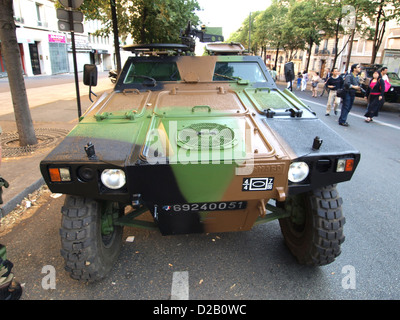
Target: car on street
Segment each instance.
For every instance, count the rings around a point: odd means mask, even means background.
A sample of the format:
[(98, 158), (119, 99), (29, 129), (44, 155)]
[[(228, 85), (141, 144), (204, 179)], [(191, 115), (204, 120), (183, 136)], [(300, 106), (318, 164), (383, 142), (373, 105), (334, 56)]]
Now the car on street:
[(388, 72), (387, 75), (389, 79), (391, 86), (389, 89), (385, 94), (385, 100), (389, 102), (400, 102), (400, 78), (397, 73), (393, 72)]

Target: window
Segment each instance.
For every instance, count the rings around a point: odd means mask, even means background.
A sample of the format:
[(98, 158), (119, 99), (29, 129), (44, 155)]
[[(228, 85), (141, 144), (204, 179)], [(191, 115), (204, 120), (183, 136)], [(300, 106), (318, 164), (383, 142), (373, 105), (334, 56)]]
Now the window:
[(258, 63), (254, 62), (217, 62), (215, 68), (214, 72), (213, 81), (228, 81), (247, 80), (251, 82), (267, 82), (267, 81)]
[(139, 62), (131, 64), (124, 80), (124, 84), (137, 83), (142, 83), (153, 79), (156, 81), (179, 81), (181, 80), (179, 72), (177, 66), (175, 62), (152, 62)]
[(43, 26), (43, 5), (39, 3), (34, 4), (36, 5), (36, 10), (37, 20), (38, 26)]

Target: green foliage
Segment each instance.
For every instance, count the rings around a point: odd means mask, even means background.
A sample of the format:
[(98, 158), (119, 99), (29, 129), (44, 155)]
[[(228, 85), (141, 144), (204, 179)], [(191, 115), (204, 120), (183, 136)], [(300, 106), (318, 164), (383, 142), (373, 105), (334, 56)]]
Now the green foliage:
[[(130, 34), (134, 39), (135, 43), (169, 43), (180, 42), (179, 35), (180, 30), (186, 27), (188, 21), (190, 20), (195, 27), (199, 24), (199, 19), (195, 12), (200, 9), (197, 0), (114, 0), (116, 5), (119, 33), (122, 38), (126, 38)], [(112, 34), (112, 23), (110, 7), (110, 0), (93, 0), (91, 1), (85, 1), (81, 8), (82, 12), (85, 14), (85, 18), (89, 20), (99, 20), (103, 22), (103, 28), (98, 30), (97, 34)]]
[[(313, 44), (320, 44), (320, 40), (335, 37), (336, 44), (340, 36), (349, 36), (354, 30), (367, 39), (374, 40), (374, 46), (379, 47), (379, 41), (384, 33), (385, 22), (392, 19), (400, 20), (400, 0), (394, 0), (277, 0), (272, 0), (272, 4), (263, 11), (252, 14), (252, 47), (264, 47), (280, 48), (290, 52), (297, 50), (311, 50)], [(231, 35), (229, 41), (237, 41), (247, 45), (248, 41), (249, 27), (248, 19), (245, 19), (239, 29)], [(366, 23), (367, 19), (371, 23)]]

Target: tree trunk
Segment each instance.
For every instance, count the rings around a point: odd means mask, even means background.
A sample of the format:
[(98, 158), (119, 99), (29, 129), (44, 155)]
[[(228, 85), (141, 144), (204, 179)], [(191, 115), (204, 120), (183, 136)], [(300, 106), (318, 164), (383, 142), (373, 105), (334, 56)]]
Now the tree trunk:
[(346, 69), (346, 73), (349, 68), (350, 61), (352, 48), (354, 39), (355, 31), (355, 29), (353, 29), (351, 35), (350, 40), (347, 57), (345, 71)]
[(335, 51), (334, 58), (332, 66), (332, 69), (335, 68), (335, 67), (339, 53), (338, 52), (339, 33), (339, 30), (341, 19), (342, 18), (338, 18), (336, 26), (335, 34), (335, 38), (334, 51)]
[(116, 5), (115, 0), (110, 0), (111, 11), (112, 17), (113, 29), (114, 43), (114, 47), (116, 59), (117, 69), (118, 74), (120, 73), (121, 69), (121, 60), (120, 51), (119, 40), (118, 27), (118, 23), (116, 11)]
[(308, 57), (306, 65), (305, 71), (308, 72), (310, 61), (311, 59), (312, 47), (314, 43), (314, 42), (311, 37), (310, 39), (308, 53)]
[(278, 43), (276, 51), (275, 63), (274, 67), (276, 71), (278, 61), (279, 49), (280, 43)]
[(376, 20), (375, 31), (373, 42), (373, 49), (371, 57), (371, 64), (374, 64), (375, 62), (378, 51), (382, 42), (383, 36), (385, 32), (385, 30), (386, 22), (383, 22), (383, 24), (381, 28), (379, 28), (381, 16), (385, 15), (384, 14), (383, 9), (383, 5), (384, 1), (382, 0), (379, 8), (378, 15)]
[(19, 47), (16, 36), (16, 28), (13, 17), (13, 0), (0, 0), (0, 31), (1, 49), (8, 75), (8, 79), (12, 98), (16, 123), (19, 136), (19, 142), (21, 146), (34, 145), (38, 143), (35, 133), (29, 107), (24, 80)]

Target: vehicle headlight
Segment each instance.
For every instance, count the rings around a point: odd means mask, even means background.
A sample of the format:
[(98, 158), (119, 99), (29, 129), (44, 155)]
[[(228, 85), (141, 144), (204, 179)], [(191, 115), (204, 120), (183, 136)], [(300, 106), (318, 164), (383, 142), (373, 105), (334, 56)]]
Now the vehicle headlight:
[(309, 166), (304, 162), (294, 162), (290, 165), (289, 169), (288, 178), (291, 182), (295, 183), (303, 181), (308, 176), (309, 172)]
[(105, 169), (101, 174), (101, 180), (102, 182), (107, 188), (112, 189), (118, 189), (124, 186), (126, 182), (126, 179), (124, 171), (120, 169)]

